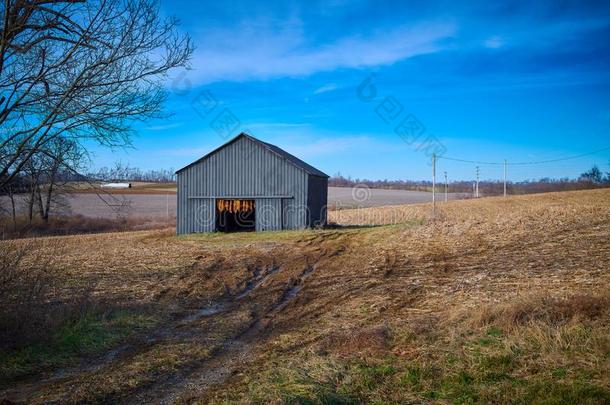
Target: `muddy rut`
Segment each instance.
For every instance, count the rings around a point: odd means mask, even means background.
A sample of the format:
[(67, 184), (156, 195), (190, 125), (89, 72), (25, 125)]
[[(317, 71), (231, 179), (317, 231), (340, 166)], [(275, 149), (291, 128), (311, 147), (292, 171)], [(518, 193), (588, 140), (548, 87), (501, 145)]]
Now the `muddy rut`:
[(95, 379), (97, 373), (128, 363), (138, 355), (154, 349), (157, 345), (188, 342), (205, 342), (212, 331), (206, 329), (205, 323), (225, 319), (244, 312), (249, 314), (248, 319), (215, 341), (208, 357), (188, 362), (173, 372), (156, 376), (155, 381), (145, 384), (117, 397), (91, 398), (94, 402), (99, 400), (126, 403), (172, 403), (199, 397), (212, 386), (223, 382), (247, 364), (258, 344), (264, 342), (274, 328), (274, 318), (292, 304), (307, 286), (308, 280), (315, 275), (326, 259), (341, 254), (346, 248), (345, 236), (338, 233), (329, 233), (297, 241), (298, 247), (287, 264), (256, 267), (251, 269), (250, 275), (239, 284), (239, 288), (218, 299), (205, 301), (199, 308), (187, 311), (166, 325), (151, 333), (144, 339), (128, 343), (82, 365), (57, 371), (46, 378), (18, 386), (0, 393), (0, 398), (13, 402), (72, 402), (72, 388), (84, 377)]
[[(332, 233), (328, 238), (317, 237), (301, 241), (304, 246), (313, 249), (302, 257), (306, 264), (299, 273), (277, 286), (268, 286), (271, 291), (259, 292), (272, 294), (278, 297), (262, 309), (252, 311), (252, 320), (214, 350), (213, 356), (196, 367), (184, 369), (162, 381), (158, 381), (152, 389), (146, 389), (134, 394), (127, 402), (141, 402), (167, 404), (201, 397), (213, 385), (222, 383), (248, 363), (257, 344), (262, 343), (273, 330), (274, 317), (283, 311), (295, 301), (306, 286), (308, 278), (314, 275), (326, 258), (335, 256), (345, 251), (345, 245), (333, 243), (333, 247), (324, 246), (325, 241), (331, 240), (336, 242), (341, 235)], [(268, 284), (275, 275), (283, 271), (282, 267), (274, 267), (263, 270), (255, 270), (252, 278), (247, 281), (244, 288), (228, 301), (214, 303), (201, 310), (207, 314), (211, 312), (213, 316), (221, 316), (240, 309), (246, 299)]]

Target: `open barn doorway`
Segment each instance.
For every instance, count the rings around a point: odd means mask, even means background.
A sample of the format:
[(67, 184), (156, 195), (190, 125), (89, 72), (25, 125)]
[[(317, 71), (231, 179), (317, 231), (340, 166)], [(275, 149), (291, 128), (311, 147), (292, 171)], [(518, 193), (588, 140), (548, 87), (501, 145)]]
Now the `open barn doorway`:
[(244, 200), (240, 199), (216, 199), (216, 231), (225, 232), (238, 232), (255, 231), (256, 227), (255, 208), (255, 200), (251, 199)]

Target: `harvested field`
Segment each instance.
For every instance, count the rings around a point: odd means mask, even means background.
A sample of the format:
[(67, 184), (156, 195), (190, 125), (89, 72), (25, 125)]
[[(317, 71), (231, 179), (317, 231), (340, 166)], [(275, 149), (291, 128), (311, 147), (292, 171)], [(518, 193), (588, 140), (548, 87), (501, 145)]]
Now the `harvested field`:
[[(169, 219), (174, 221), (176, 209), (176, 197), (175, 190), (165, 190), (161, 188), (155, 188), (150, 183), (145, 187), (122, 190), (113, 190), (100, 196), (92, 192), (75, 193), (66, 196), (67, 207), (58, 207), (57, 209), (60, 213), (68, 215), (80, 215), (93, 218), (115, 218), (119, 216), (134, 218), (148, 218), (155, 221), (166, 220), (169, 212)], [(426, 192), (395, 190), (374, 189), (358, 191), (350, 188), (329, 187), (329, 206), (331, 210), (337, 209), (347, 209), (355, 207), (366, 207), (403, 204), (414, 204), (427, 202), (431, 201), (431, 194)], [(450, 194), (449, 199), (458, 199), (464, 197), (459, 194)], [(0, 197), (4, 206), (8, 206), (7, 197)], [(359, 197), (354, 198), (353, 194), (358, 192)], [(24, 204), (19, 204), (23, 208)]]
[[(329, 187), (328, 199), (330, 210), (361, 207), (362, 208), (393, 205), (417, 204), (430, 202), (432, 198), (431, 192), (417, 191), (380, 189), (337, 187)], [(465, 194), (453, 193), (448, 193), (448, 199), (452, 200), (468, 198), (469, 196)], [(444, 199), (444, 195), (438, 195), (438, 199)]]
[[(85, 217), (113, 219), (118, 217), (137, 218), (146, 218), (157, 221), (175, 218), (176, 206), (176, 193), (162, 193), (155, 191), (154, 193), (130, 194), (111, 193), (98, 195), (94, 193), (74, 193), (63, 196), (61, 205), (53, 207), (55, 214), (66, 215), (80, 215)], [(26, 206), (21, 197), (18, 201), (17, 206), (20, 212), (25, 212)], [(3, 206), (8, 207), (7, 197), (2, 197)]]
[(351, 210), (331, 213), (333, 219), (350, 227), (329, 230), (174, 236), (171, 229), (0, 242), (2, 249), (14, 250), (25, 244), (41, 251), (62, 248), (50, 265), (57, 272), (58, 281), (48, 297), (49, 302), (66, 301), (87, 287), (95, 298), (140, 315), (131, 323), (133, 330), (93, 350), (64, 356), (60, 363), (26, 347), (2, 347), (0, 354), (0, 399), (29, 402), (272, 403), (400, 403), (440, 402), (519, 403), (608, 403), (610, 399), (610, 315), (608, 286), (610, 282), (610, 189), (517, 197), (459, 201), (440, 204), (436, 221), (429, 220), (430, 205), (370, 208), (371, 214), (399, 212), (405, 219), (397, 224), (386, 219), (369, 220), (369, 224), (392, 223), (386, 226), (357, 227), (365, 222)]

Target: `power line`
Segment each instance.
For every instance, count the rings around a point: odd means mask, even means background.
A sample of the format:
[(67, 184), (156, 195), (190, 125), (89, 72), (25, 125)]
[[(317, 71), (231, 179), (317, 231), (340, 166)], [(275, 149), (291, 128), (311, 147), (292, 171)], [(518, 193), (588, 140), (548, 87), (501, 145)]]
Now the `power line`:
[(478, 161), (455, 158), (444, 156), (437, 156), (437, 159), (442, 159), (460, 162), (477, 164), (484, 165), (507, 165), (511, 166), (522, 165), (533, 165), (550, 163), (568, 160), (576, 159), (582, 157), (592, 155), (601, 152), (610, 150), (610, 147), (601, 149), (590, 152), (577, 155), (554, 159), (537, 161), (521, 162), (509, 163), (511, 162), (494, 162)]

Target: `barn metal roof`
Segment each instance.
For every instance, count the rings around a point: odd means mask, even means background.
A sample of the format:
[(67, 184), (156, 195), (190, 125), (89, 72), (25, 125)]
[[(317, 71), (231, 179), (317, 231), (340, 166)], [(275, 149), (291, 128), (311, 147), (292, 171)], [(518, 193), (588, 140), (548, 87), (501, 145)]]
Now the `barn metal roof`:
[(258, 139), (248, 134), (242, 132), (238, 135), (224, 144), (205, 155), (199, 159), (180, 169), (175, 173), (177, 174), (192, 166), (197, 164), (203, 161), (223, 148), (231, 144), (241, 138), (246, 138), (262, 146), (273, 153), (274, 153), (285, 159), (286, 161), (303, 170), (310, 175), (329, 178), (329, 176), (321, 171), (282, 149), (276, 146)]

